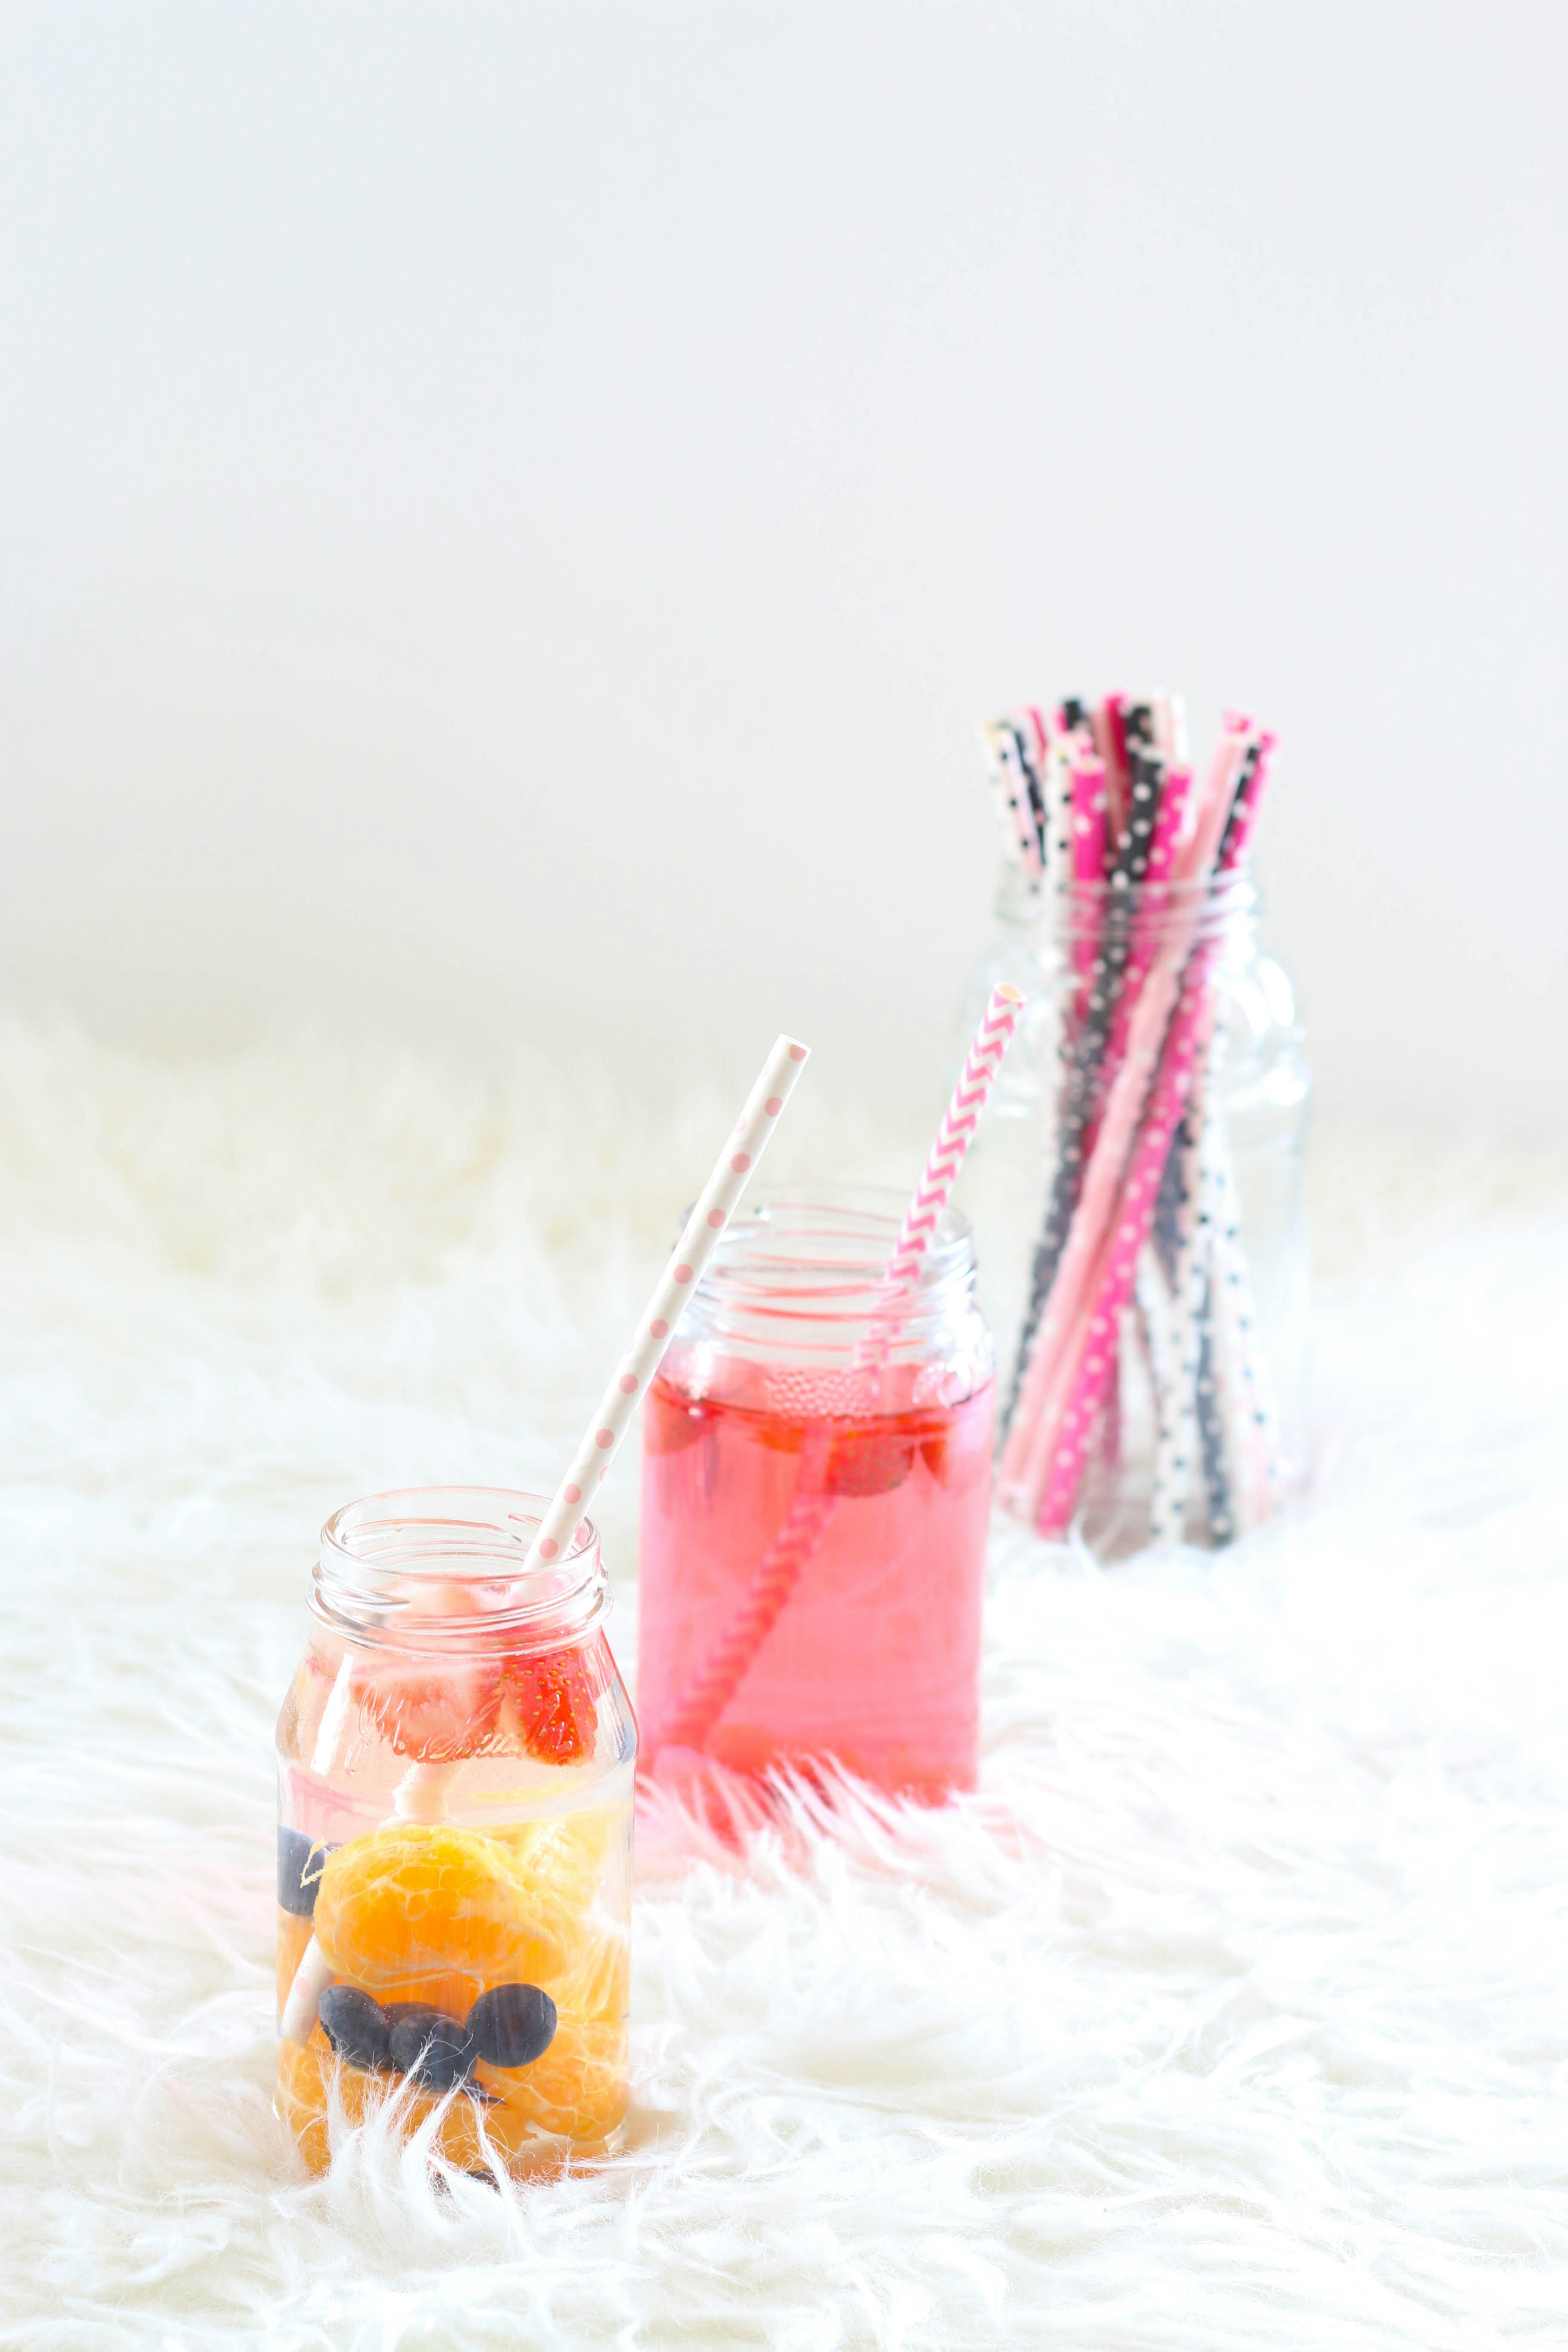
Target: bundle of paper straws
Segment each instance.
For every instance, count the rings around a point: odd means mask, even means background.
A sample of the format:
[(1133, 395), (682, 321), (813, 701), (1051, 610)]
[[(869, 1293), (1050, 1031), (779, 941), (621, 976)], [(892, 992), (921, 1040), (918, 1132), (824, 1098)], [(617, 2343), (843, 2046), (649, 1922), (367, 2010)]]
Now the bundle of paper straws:
[(1005, 850), (1052, 913), (1071, 967), (1063, 997), (1056, 1144), (1042, 1233), (1034, 1255), (1005, 1427), (998, 1491), (1005, 1507), (1052, 1535), (1069, 1527), (1091, 1462), (1118, 1453), (1121, 1358), (1135, 1344), (1147, 1365), (1154, 1421), (1151, 1529), (1157, 1543), (1181, 1540), (1197, 1503), (1213, 1542), (1226, 1542), (1270, 1512), (1280, 1488), (1278, 1429), (1258, 1339), (1218, 1081), (1215, 969), (1226, 894), (1237, 890), (1274, 755), (1274, 737), (1240, 713), (1227, 714), (1207, 772), (1194, 782), (1178, 698), (1109, 696), (1094, 706), (1069, 699), (1047, 713), (1027, 707), (982, 730)]

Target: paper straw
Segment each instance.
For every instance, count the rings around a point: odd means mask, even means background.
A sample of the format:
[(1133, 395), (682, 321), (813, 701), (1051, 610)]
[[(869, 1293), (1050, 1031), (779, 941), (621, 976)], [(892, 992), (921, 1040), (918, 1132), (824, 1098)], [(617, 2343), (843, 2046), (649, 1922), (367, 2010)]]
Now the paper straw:
[[(1118, 1190), (1151, 1084), (1156, 1077), (1167, 1025), (1181, 991), (1184, 967), (1203, 911), (1203, 892), (1194, 889), (1192, 905), (1180, 912), (1136, 1007), (1125, 1059), (1117, 1072), (1096, 1138), (1093, 1152), (1016, 1399), (1002, 1458), (1002, 1499), (1017, 1516), (1033, 1517), (1049, 1470), (1051, 1452), (1073, 1375), (1067, 1347), (1093, 1296), (1091, 1286), (1106, 1235), (1116, 1218)], [(1231, 810), (1236, 782), (1248, 747), (1245, 740), (1228, 731), (1221, 740), (1205, 781), (1198, 828), (1177, 859), (1177, 884), (1209, 879)], [(1233, 835), (1236, 860), (1246, 845), (1253, 803), (1247, 803), (1247, 820)]]
[(1185, 766), (1190, 757), (1186, 714), (1184, 698), (1178, 694), (1168, 694), (1163, 691), (1152, 697), (1156, 743), (1168, 764)]
[[(1127, 822), (1118, 844), (1106, 890), (1102, 929), (1092, 964), (1087, 1011), (1075, 1045), (1059, 1121), (1059, 1141), (1044, 1228), (1032, 1262), (1029, 1295), (1022, 1322), (1004, 1425), (1012, 1428), (1036, 1336), (1058, 1276), (1094, 1146), (1103, 1067), (1131, 943), (1135, 891), (1144, 880), (1156, 823), (1161, 774), (1158, 760), (1131, 752), (1133, 761)], [(1101, 782), (1106, 772), (1097, 755), (1081, 755), (1075, 767), (1095, 770)]]
[(607, 1475), (640, 1398), (667, 1350), (674, 1327), (731, 1215), (806, 1061), (809, 1048), (782, 1034), (772, 1049), (729, 1139), (694, 1206), (671, 1259), (538, 1528), (522, 1570), (551, 1562), (573, 1536), (584, 1501)]
[[(523, 1562), (522, 1572), (552, 1560), (575, 1530), (584, 1496), (605, 1478), (647, 1382), (657, 1370), (679, 1317), (802, 1072), (809, 1048), (782, 1034), (773, 1046), (637, 1327), (636, 1334), (538, 1528)], [(447, 1818), (448, 1792), (461, 1762), (414, 1763), (397, 1786), (390, 1821), (439, 1822)], [(279, 2019), (283, 2037), (302, 2044), (309, 2039), (331, 1970), (312, 1935), (298, 1967)]]
[(1036, 1521), (1043, 1533), (1056, 1533), (1066, 1528), (1083, 1475), (1089, 1447), (1116, 1372), (1115, 1335), (1121, 1310), (1132, 1294), (1138, 1260), (1149, 1233), (1163, 1170), (1189, 1096), (1207, 1006), (1206, 975), (1194, 974), (1173, 1024), (1170, 1049), (1163, 1059), (1118, 1218), (1101, 1255), (1092, 1308), (1084, 1322), (1082, 1349), (1074, 1350), (1074, 1377), (1060, 1415), (1041, 1486)]
[(1076, 1016), (1080, 1024), (1087, 1015), (1093, 968), (1098, 950), (1095, 931), (1106, 874), (1107, 821), (1103, 763), (1079, 758), (1067, 762), (1072, 807), (1073, 856), (1072, 877), (1074, 898), (1070, 919), (1072, 961), (1079, 981), (1075, 1002)]
[(1020, 715), (1020, 723), (1027, 731), (1033, 767), (1039, 780), (1043, 803), (1042, 840), (1046, 877), (1059, 907), (1065, 907), (1071, 892), (1073, 873), (1073, 817), (1070, 767), (1067, 745), (1058, 732), (1054, 732), (1045, 713), (1030, 705)]
[(1108, 695), (1093, 711), (1089, 719), (1095, 749), (1105, 764), (1105, 784), (1109, 835), (1113, 845), (1120, 840), (1127, 821), (1130, 778), (1126, 721), (1128, 698), (1120, 694)]
[(1222, 1133), (1220, 1090), (1221, 1040), (1216, 1027), (1211, 1043), (1200, 1128), (1199, 1169), (1205, 1243), (1203, 1276), (1198, 1306), (1198, 1360), (1194, 1388), (1194, 1407), (1200, 1451), (1209, 1541), (1216, 1547), (1229, 1543), (1238, 1532), (1235, 1484), (1244, 1470), (1244, 1457), (1237, 1446), (1226, 1376), (1228, 1368), (1221, 1341), (1222, 1307), (1217, 1249), (1219, 1206), (1218, 1168)]
[(1233, 1507), (1230, 1468), (1226, 1459), (1226, 1435), (1220, 1397), (1221, 1370), (1216, 1342), (1215, 1276), (1212, 1254), (1205, 1272), (1200, 1310), (1200, 1349), (1195, 1391), (1195, 1409), (1203, 1468), (1209, 1540), (1216, 1548), (1232, 1542), (1237, 1531)]
[(1002, 722), (1012, 739), (1016, 767), (1023, 782), (1032, 836), (1037, 847), (1043, 871), (1048, 861), (1047, 818), (1043, 782), (1033, 741), (1033, 733), (1026, 714), (1019, 714)]
[[(850, 1369), (860, 1371), (883, 1363), (896, 1335), (897, 1323), (960, 1172), (1024, 1001), (1021, 992), (1004, 982), (994, 990), (911, 1201), (872, 1307), (868, 1332), (857, 1346)], [(759, 1565), (735, 1614), (677, 1705), (664, 1736), (666, 1744), (700, 1749), (766, 1640), (826, 1528), (838, 1498), (819, 1489), (805, 1491), (808, 1466), (819, 1476), (826, 1471), (826, 1443), (819, 1437), (821, 1469), (803, 1453), (801, 1480), (789, 1513)]]
[(1240, 1232), (1233, 1171), (1223, 1132), (1217, 1137), (1215, 1243), (1219, 1285), (1222, 1353), (1233, 1370), (1227, 1391), (1234, 1429), (1233, 1457), (1246, 1464), (1247, 1475), (1236, 1492), (1242, 1531), (1269, 1516), (1279, 1501), (1282, 1473), (1279, 1424), (1264, 1353), (1258, 1343), (1256, 1309)]
[(1029, 881), (1038, 883), (1043, 868), (1039, 845), (1029, 807), (1027, 789), (1010, 728), (1002, 721), (982, 726), (981, 739), (999, 811), (1010, 831), (1013, 856)]
[(1172, 1307), (1171, 1381), (1167, 1400), (1161, 1412), (1151, 1507), (1151, 1532), (1157, 1545), (1182, 1541), (1196, 1449), (1195, 1400), (1201, 1349), (1200, 1322), (1202, 1292), (1209, 1254), (1208, 1207), (1202, 1184), (1202, 1105), (1196, 1097), (1206, 1094), (1211, 1076), (1206, 1065), (1194, 1087), (1171, 1160), (1180, 1168), (1174, 1249), (1171, 1271)]
[(1170, 897), (1192, 783), (1191, 771), (1179, 768), (1166, 772), (1160, 790), (1157, 813), (1146, 863), (1145, 877), (1133, 929), (1131, 944), (1115, 1010), (1107, 1055), (1108, 1066), (1118, 1066), (1125, 1055), (1133, 1009), (1155, 957)]

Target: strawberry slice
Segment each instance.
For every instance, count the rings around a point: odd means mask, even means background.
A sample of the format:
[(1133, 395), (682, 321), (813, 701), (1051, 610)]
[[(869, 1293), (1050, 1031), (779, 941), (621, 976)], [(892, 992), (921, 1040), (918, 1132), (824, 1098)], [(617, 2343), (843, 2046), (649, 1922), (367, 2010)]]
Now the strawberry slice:
[(595, 1692), (580, 1648), (510, 1660), (503, 1672), (505, 1691), (517, 1732), (527, 1752), (542, 1762), (563, 1765), (580, 1761), (592, 1753), (597, 1732)]
[(847, 1498), (868, 1496), (892, 1490), (907, 1478), (913, 1465), (917, 1443), (910, 1436), (876, 1423), (841, 1428), (831, 1440), (822, 1483), (826, 1492)]

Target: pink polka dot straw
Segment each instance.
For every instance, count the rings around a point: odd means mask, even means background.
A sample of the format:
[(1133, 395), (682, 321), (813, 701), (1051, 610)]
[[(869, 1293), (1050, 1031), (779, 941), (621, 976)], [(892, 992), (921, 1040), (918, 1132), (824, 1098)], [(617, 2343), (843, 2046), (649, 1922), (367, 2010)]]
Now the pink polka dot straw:
[[(873, 1301), (866, 1332), (856, 1345), (851, 1369), (864, 1373), (886, 1363), (906, 1301), (920, 1278), (925, 1255), (957, 1180), (1024, 1002), (1021, 992), (1006, 982), (993, 991)], [(700, 1750), (778, 1618), (833, 1516), (837, 1497), (805, 1483), (826, 1465), (826, 1435), (819, 1431), (809, 1444), (792, 1507), (754, 1572), (746, 1593), (677, 1706), (666, 1733), (667, 1743)]]
[(551, 1562), (573, 1538), (583, 1505), (605, 1476), (642, 1394), (662, 1360), (679, 1316), (734, 1209), (807, 1059), (807, 1047), (781, 1034), (772, 1049), (732, 1131), (690, 1214), (669, 1263), (540, 1524), (525, 1562), (525, 1569)]

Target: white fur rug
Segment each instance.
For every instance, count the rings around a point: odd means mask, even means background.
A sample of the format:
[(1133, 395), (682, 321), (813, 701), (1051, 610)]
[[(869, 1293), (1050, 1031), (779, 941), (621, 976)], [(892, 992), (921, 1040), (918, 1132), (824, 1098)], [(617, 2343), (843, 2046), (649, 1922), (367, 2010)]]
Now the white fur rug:
[[(441, 2192), (377, 2147), (351, 2148), (324, 2184), (302, 2179), (271, 2116), (272, 1717), (297, 1648), (315, 1529), (331, 1506), (380, 1486), (453, 1477), (547, 1484), (731, 1110), (722, 1092), (617, 1121), (612, 1096), (521, 1072), (504, 1087), (304, 1043), (184, 1072), (134, 1066), (71, 1035), (0, 1028), (3, 1399), (4, 2116), (0, 2346), (431, 2352), (448, 2347), (1059, 2347), (1088, 2352), (1559, 2346), (1568, 2339), (1568, 1192), (1551, 1172), (1324, 1150), (1320, 1160), (1321, 1486), (1309, 1515), (1217, 1562), (1188, 1556), (1115, 1571), (1003, 1538), (990, 1610), (984, 1794), (940, 1814), (858, 1808), (828, 1832), (805, 1814), (737, 1861), (657, 1823), (643, 1835), (636, 1948), (635, 2145), (607, 2170), (512, 2195), (464, 2180)], [(921, 1140), (827, 1117), (803, 1088), (786, 1161), (857, 1175), (912, 1175)], [(605, 1516), (614, 1559), (631, 1569), (635, 1468), (625, 1466)], [(629, 1580), (613, 1633), (629, 1669), (635, 1614)]]

